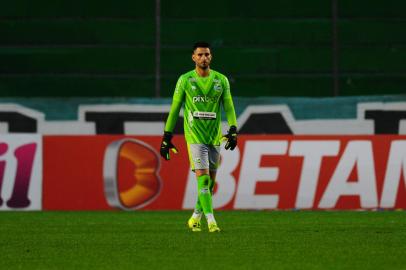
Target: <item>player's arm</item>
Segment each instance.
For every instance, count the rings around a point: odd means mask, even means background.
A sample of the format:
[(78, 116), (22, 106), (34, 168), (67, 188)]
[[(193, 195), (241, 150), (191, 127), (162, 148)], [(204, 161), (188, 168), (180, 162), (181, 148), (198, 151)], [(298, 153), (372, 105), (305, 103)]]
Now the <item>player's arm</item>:
[(176, 124), (179, 114), (181, 108), (183, 103), (182, 101), (176, 100), (174, 99), (172, 102), (171, 108), (168, 116), (164, 130), (164, 132), (172, 133)]
[(223, 106), (229, 126), (230, 127), (226, 136), (225, 137), (227, 140), (225, 147), (226, 150), (231, 149), (229, 150), (234, 150), (234, 149), (237, 145), (237, 123), (235, 111), (233, 102), (230, 90), (230, 86), (227, 78), (225, 78), (225, 89), (222, 96), (222, 100)]
[(184, 97), (184, 89), (182, 80), (182, 76), (178, 80), (175, 90), (171, 107), (166, 123), (164, 130), (163, 138), (161, 143), (160, 154), (164, 159), (169, 160), (170, 158), (169, 152), (171, 149), (174, 153), (178, 153), (176, 147), (172, 144), (171, 140), (173, 136), (172, 134), (178, 118), (180, 110), (182, 106)]

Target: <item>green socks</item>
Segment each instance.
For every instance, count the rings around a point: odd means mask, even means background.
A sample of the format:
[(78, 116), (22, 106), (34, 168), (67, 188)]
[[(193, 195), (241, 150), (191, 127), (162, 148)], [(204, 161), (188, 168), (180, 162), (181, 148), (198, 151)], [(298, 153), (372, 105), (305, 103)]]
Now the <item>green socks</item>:
[[(200, 202), (199, 198), (198, 196), (194, 211), (194, 213), (199, 214), (199, 213), (203, 213), (203, 209)], [(215, 181), (210, 178), (209, 187), (211, 195), (213, 196), (213, 191), (215, 183)]]
[(214, 213), (213, 212), (212, 201), (212, 191), (211, 186), (215, 187), (214, 186), (214, 181), (211, 180), (209, 175), (202, 175), (197, 178), (198, 184), (198, 199), (196, 204), (195, 211), (198, 210), (202, 210), (205, 215)]

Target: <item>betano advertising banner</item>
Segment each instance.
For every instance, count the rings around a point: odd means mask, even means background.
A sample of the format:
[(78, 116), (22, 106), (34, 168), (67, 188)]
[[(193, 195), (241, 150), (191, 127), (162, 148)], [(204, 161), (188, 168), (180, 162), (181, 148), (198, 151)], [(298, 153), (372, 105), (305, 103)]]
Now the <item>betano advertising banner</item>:
[[(373, 209), (380, 208), (389, 209), (406, 208), (406, 135), (322, 135), (240, 135), (238, 147), (235, 151), (221, 151), (221, 165), (218, 171), (216, 185), (213, 198), (215, 208), (220, 209)], [(175, 136), (173, 141), (179, 150), (178, 154), (172, 154), (171, 161), (165, 161), (159, 157), (160, 136), (138, 136), (106, 135), (82, 136), (43, 136), (43, 210), (99, 210), (116, 209), (131, 210), (138, 209), (153, 210), (190, 209), (194, 207), (197, 189), (194, 173), (190, 170), (187, 151), (183, 136), (179, 135)]]

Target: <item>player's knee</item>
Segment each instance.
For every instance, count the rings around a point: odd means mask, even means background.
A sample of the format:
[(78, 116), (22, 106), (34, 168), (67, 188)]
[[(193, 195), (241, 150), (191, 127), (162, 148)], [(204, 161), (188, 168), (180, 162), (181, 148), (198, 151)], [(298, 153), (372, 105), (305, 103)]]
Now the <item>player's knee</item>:
[(199, 189), (204, 189), (208, 191), (209, 189), (210, 179), (209, 175), (203, 174), (205, 175), (202, 175), (198, 177), (198, 181)]

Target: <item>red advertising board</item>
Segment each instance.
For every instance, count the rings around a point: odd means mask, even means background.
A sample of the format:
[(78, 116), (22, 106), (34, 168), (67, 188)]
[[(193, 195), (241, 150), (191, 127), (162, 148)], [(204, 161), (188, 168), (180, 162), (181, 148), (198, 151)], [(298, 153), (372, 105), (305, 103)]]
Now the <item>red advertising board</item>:
[[(105, 195), (103, 173), (104, 159), (108, 145), (126, 137), (122, 136), (97, 136), (44, 136), (44, 197), (43, 201), (44, 209), (53, 210), (93, 210), (112, 209)], [(184, 190), (188, 172), (187, 151), (182, 137), (177, 137), (173, 140), (180, 152), (169, 162), (165, 162), (156, 156), (157, 162), (161, 162), (160, 175), (160, 187), (158, 197), (148, 205), (147, 209), (180, 209), (182, 204)], [(157, 136), (146, 136), (138, 138), (155, 149), (158, 154), (161, 139)], [(120, 178), (123, 190), (131, 179), (131, 164), (124, 164), (121, 172), (117, 172), (121, 175), (128, 172), (127, 177)]]
[[(213, 198), (215, 208), (226, 209), (347, 209), (406, 208), (406, 136), (302, 136), (240, 135), (238, 147), (234, 152), (221, 150), (222, 160), (216, 179), (217, 184)], [(140, 209), (157, 210), (193, 208), (196, 197), (194, 174), (190, 171), (187, 151), (183, 136), (175, 136), (173, 141), (179, 150), (178, 155), (172, 154), (171, 161), (164, 161), (159, 156), (160, 136), (102, 136), (43, 136), (43, 210), (73, 210)]]

